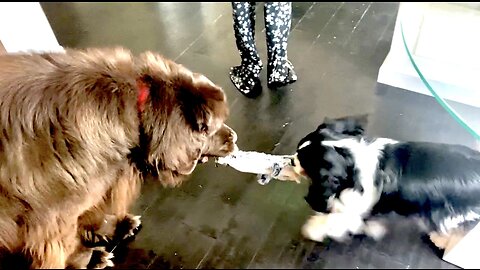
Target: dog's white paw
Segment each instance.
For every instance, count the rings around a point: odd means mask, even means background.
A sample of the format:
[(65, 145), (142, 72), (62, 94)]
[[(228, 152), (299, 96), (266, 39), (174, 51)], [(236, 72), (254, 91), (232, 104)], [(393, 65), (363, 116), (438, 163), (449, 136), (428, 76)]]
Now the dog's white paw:
[(132, 228), (129, 231), (129, 236), (133, 236), (136, 232), (136, 231), (139, 227), (141, 224), (141, 216), (139, 215), (135, 216), (133, 216), (131, 220), (132, 224)]
[(141, 216), (126, 215), (124, 219), (119, 221), (116, 226), (115, 233), (116, 240), (117, 239), (122, 240), (133, 236), (137, 233), (140, 227), (141, 223)]
[(112, 260), (114, 258), (114, 254), (112, 253), (108, 253), (105, 258), (105, 262), (107, 267), (113, 267), (114, 265), (114, 264)]
[(350, 234), (360, 234), (364, 224), (362, 219), (360, 216), (342, 213), (333, 213), (325, 214), (317, 214), (309, 218), (302, 228), (302, 235), (305, 237), (314, 241), (323, 241), (327, 237), (331, 238), (337, 241), (343, 241), (347, 240)]
[(387, 229), (386, 227), (382, 222), (374, 220), (369, 220), (365, 222), (364, 232), (365, 234), (370, 237), (377, 241), (381, 240), (386, 234), (388, 230)]
[(317, 214), (312, 216), (311, 216), (302, 227), (301, 232), (304, 237), (313, 241), (321, 242), (324, 241), (324, 240), (327, 235), (327, 223), (328, 215), (326, 214)]
[(107, 267), (113, 267), (114, 265), (113, 261), (112, 260), (114, 257), (113, 253), (108, 252), (102, 249), (97, 249), (93, 251), (93, 252), (90, 263), (92, 268), (95, 269), (103, 269)]

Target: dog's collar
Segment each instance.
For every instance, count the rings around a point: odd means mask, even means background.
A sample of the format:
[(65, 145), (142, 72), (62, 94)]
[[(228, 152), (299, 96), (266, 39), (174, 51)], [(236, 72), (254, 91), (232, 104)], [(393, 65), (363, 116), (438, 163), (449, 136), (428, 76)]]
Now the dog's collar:
[(149, 86), (144, 82), (141, 80), (137, 80), (138, 97), (137, 100), (137, 107), (139, 111), (139, 112), (143, 112), (147, 98), (149, 94), (150, 90)]

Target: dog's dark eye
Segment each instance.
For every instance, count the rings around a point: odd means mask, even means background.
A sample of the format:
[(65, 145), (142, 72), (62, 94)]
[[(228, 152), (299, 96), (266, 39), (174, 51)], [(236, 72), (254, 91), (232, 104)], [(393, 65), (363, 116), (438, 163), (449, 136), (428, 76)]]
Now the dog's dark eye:
[(340, 184), (339, 180), (338, 179), (338, 178), (330, 176), (329, 178), (328, 176), (328, 181), (331, 185), (335, 185), (335, 186)]

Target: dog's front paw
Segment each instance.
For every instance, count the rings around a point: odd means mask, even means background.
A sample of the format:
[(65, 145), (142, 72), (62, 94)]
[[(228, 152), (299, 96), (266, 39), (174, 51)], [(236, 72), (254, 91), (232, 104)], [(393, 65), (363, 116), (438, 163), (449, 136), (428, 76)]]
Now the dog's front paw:
[(324, 214), (317, 214), (312, 216), (311, 216), (302, 227), (301, 232), (304, 237), (313, 241), (320, 242), (324, 241), (324, 240), (327, 235), (327, 229), (326, 227), (327, 223), (328, 215)]
[(119, 240), (123, 240), (127, 238), (132, 237), (140, 230), (141, 222), (141, 216), (135, 216), (128, 214), (124, 219), (120, 220), (117, 224), (115, 232), (115, 238)]
[(103, 269), (107, 267), (113, 267), (114, 265), (113, 261), (112, 260), (114, 256), (113, 253), (108, 252), (103, 248), (96, 248), (93, 252), (89, 263), (87, 267), (87, 268), (92, 269)]
[(320, 213), (311, 217), (302, 228), (302, 232), (303, 236), (314, 241), (322, 242), (327, 237), (335, 240), (339, 242), (344, 242), (350, 239), (350, 236), (360, 234), (363, 227), (364, 226), (362, 218), (360, 216), (342, 213)]
[(370, 237), (377, 241), (381, 240), (385, 235), (387, 233), (387, 229), (385, 225), (380, 221), (376, 220), (367, 220), (364, 226), (364, 233)]

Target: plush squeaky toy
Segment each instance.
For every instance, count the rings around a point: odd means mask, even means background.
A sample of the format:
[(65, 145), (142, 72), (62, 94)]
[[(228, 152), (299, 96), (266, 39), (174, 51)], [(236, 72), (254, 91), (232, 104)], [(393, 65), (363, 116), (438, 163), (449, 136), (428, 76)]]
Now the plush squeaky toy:
[(216, 163), (219, 164), (229, 166), (241, 172), (257, 174), (258, 176), (257, 182), (262, 185), (265, 185), (269, 183), (271, 179), (275, 179), (283, 181), (293, 181), (300, 183), (301, 176), (294, 170), (294, 163), (295, 157), (290, 155), (275, 155), (252, 151), (245, 151), (239, 150), (225, 157), (220, 157), (216, 159)]

